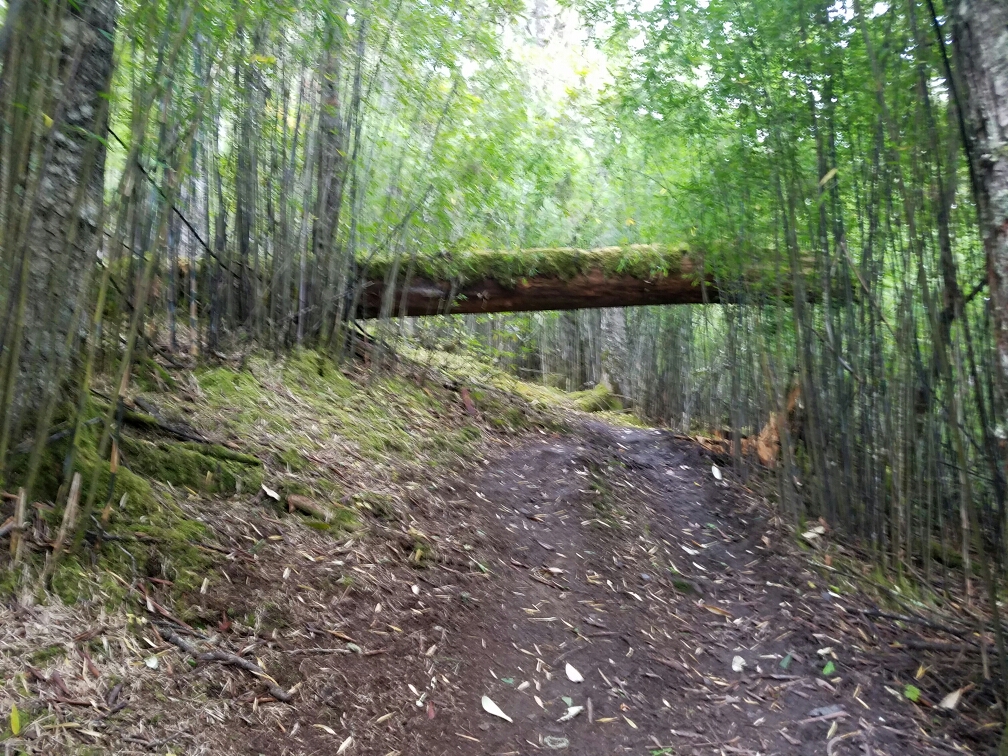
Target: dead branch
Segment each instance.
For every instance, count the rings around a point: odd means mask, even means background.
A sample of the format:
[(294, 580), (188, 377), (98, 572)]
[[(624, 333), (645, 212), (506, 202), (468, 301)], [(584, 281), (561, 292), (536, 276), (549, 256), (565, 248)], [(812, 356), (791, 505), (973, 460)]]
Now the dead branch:
[(268, 692), (277, 700), (288, 703), (292, 700), (292, 695), (283, 689), (257, 664), (234, 654), (217, 649), (205, 652), (201, 652), (192, 644), (181, 637), (173, 630), (166, 626), (158, 625), (158, 629), (164, 639), (190, 655), (197, 660), (206, 662), (215, 661), (238, 667), (266, 681)]

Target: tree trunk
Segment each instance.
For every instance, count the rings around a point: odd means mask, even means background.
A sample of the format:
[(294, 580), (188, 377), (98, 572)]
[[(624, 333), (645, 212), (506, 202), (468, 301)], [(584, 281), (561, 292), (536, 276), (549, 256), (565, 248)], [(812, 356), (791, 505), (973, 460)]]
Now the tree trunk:
[(626, 388), (627, 361), (626, 314), (624, 310), (619, 308), (603, 310), (601, 316), (602, 345), (601, 350), (602, 374), (602, 381), (615, 394), (622, 397), (627, 393)]
[[(964, 135), (972, 172), (973, 190), (987, 263), (990, 301), (995, 327), (995, 347), (999, 366), (1002, 392), (1008, 391), (1008, 3), (1003, 0), (961, 0), (954, 5), (953, 23), (956, 61), (965, 85), (963, 96)], [(995, 628), (1000, 632), (1000, 618), (996, 602), (997, 590), (975, 514), (970, 524), (976, 532), (974, 539), (988, 591)], [(998, 749), (999, 756), (1008, 756), (1008, 717)], [(1002, 673), (1007, 663), (1003, 637), (997, 632)], [(1002, 680), (1003, 685), (1008, 686), (1008, 680)]]
[[(23, 0), (4, 28), (2, 100), (5, 136), (16, 148), (13, 153), (4, 145), (2, 201), (4, 206), (2, 302), (3, 375), (5, 395), (17, 398), (6, 406), (4, 426), (15, 435), (35, 412), (59, 371), (76, 293), (88, 265), (95, 263), (104, 186), (105, 137), (108, 120), (107, 97), (112, 73), (116, 7), (115, 0), (81, 0), (77, 3), (56, 5), (56, 0)], [(24, 114), (21, 102), (37, 103), (43, 110)]]
[(1008, 386), (1008, 4), (1003, 0), (961, 0), (956, 6), (954, 25), (956, 59), (966, 86), (964, 107), (975, 181), (974, 191), (987, 261), (991, 303), (996, 325), (996, 344), (1003, 388)]

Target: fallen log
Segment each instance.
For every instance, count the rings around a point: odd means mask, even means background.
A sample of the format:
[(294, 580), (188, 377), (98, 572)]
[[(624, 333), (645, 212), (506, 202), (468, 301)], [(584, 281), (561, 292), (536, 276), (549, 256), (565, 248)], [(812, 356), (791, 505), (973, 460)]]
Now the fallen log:
[[(633, 245), (589, 250), (565, 248), (512, 251), (475, 251), (456, 256), (444, 255), (411, 261), (378, 261), (368, 268), (362, 299), (360, 317), (401, 316), (423, 316), (453, 313), (486, 313), (584, 309), (648, 305), (720, 303), (724, 297), (711, 275), (705, 273), (701, 262), (683, 245)], [(748, 276), (746, 282), (756, 284), (760, 276)]]

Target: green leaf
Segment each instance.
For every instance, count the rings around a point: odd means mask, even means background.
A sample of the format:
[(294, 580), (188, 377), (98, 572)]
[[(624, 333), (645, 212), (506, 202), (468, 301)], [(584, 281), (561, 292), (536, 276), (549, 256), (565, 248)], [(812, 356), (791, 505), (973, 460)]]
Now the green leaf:
[(787, 670), (793, 660), (793, 655), (789, 652), (779, 663), (779, 665), (782, 669)]
[(825, 676), (829, 676), (835, 673), (836, 669), (835, 665), (833, 661), (828, 661), (824, 668), (823, 667), (822, 674)]
[(10, 726), (12, 734), (16, 736), (20, 734), (21, 728), (20, 715), (17, 706), (12, 704), (12, 707), (10, 717)]
[(907, 684), (904, 689), (904, 696), (909, 700), (916, 703), (920, 698), (921, 692), (915, 685)]

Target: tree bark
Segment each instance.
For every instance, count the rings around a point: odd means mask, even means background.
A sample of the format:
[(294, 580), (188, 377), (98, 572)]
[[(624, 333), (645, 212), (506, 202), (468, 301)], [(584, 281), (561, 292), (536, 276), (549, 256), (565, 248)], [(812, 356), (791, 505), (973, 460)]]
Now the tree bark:
[[(53, 16), (55, 0), (22, 0), (18, 13), (9, 19), (4, 32), (2, 101), (14, 105), (2, 115), (17, 140), (16, 108), (24, 95), (45, 107), (42, 127), (34, 130), (23, 156), (35, 156), (6, 165), (5, 207), (8, 233), (2, 243), (5, 280), (3, 340), (8, 380), (13, 380), (15, 401), (7, 410), (14, 413), (15, 433), (40, 405), (61, 362), (76, 293), (88, 265), (95, 264), (104, 187), (105, 137), (108, 122), (106, 100), (112, 74), (116, 0), (80, 0)], [(12, 327), (18, 320), (18, 300), (24, 301), (20, 327)], [(46, 50), (56, 65), (45, 68)], [(52, 17), (60, 19), (53, 29), (48, 26)]]
[[(394, 315), (420, 316), (456, 313), (483, 313), (564, 310), (671, 304), (702, 304), (705, 300), (692, 266), (684, 265), (681, 272), (646, 280), (630, 275), (610, 274), (598, 269), (568, 278), (541, 275), (525, 278), (513, 285), (488, 278), (461, 285), (451, 281), (437, 281), (413, 277), (405, 291), (398, 285), (392, 301), (403, 303)], [(380, 317), (385, 279), (375, 279), (367, 284), (362, 303), (362, 313), (365, 318)], [(707, 302), (716, 303), (721, 299), (712, 279), (707, 281)]]
[(954, 7), (955, 57), (965, 84), (963, 107), (974, 174), (974, 191), (982, 237), (986, 254), (991, 304), (996, 326), (996, 345), (1003, 389), (1008, 387), (1008, 3), (1003, 0), (961, 0)]

